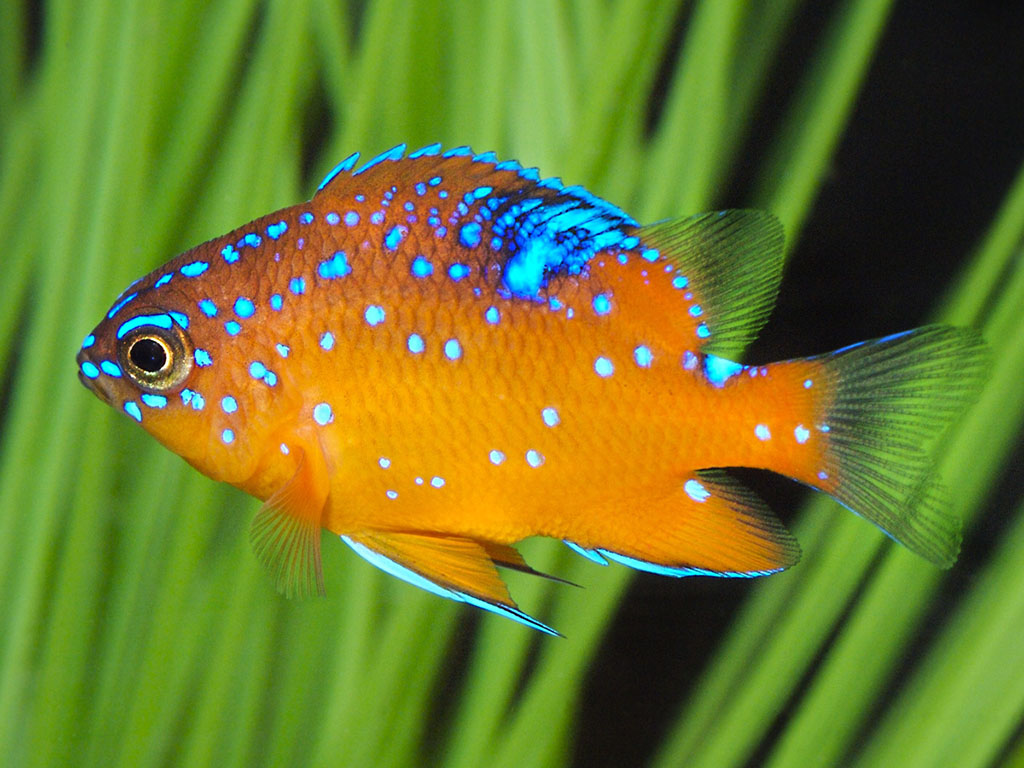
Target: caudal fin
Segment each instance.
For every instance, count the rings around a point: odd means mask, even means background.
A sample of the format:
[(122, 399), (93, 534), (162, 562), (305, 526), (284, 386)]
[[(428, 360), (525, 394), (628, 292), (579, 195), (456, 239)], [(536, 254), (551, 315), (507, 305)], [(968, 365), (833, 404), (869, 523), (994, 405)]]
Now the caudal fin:
[(930, 326), (854, 345), (813, 359), (822, 362), (830, 395), (821, 427), (828, 436), (825, 467), (813, 483), (853, 511), (878, 525), (891, 537), (939, 566), (948, 567), (956, 561), (960, 546), (960, 521), (948, 511), (947, 495), (938, 481), (930, 451), (940, 436), (977, 396), (987, 369), (987, 349), (975, 330), (942, 326)]

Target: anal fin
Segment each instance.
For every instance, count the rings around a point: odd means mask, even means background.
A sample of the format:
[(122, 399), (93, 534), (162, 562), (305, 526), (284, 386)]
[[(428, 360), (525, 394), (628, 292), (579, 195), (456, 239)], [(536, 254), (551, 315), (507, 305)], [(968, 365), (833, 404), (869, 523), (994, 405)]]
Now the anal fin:
[(298, 466), (291, 480), (265, 501), (253, 520), (250, 529), (250, 540), (256, 557), (267, 570), (277, 590), (288, 597), (305, 597), (325, 594), (320, 548), (321, 517), (329, 491), (325, 473), (318, 472), (313, 460), (299, 447), (293, 451), (302, 451)]
[(629, 525), (619, 525), (606, 536), (595, 536), (594, 540), (566, 542), (576, 551), (597, 562), (604, 558), (644, 571), (675, 577), (702, 575), (733, 577), (750, 577), (770, 574), (786, 568), (799, 560), (800, 551), (797, 542), (761, 500), (721, 470), (701, 470), (686, 478), (664, 498), (638, 500), (639, 507), (624, 513), (621, 517), (629, 520)]
[(530, 573), (535, 573), (515, 550), (505, 545), (459, 537), (420, 533), (388, 531), (365, 531), (358, 534), (342, 535), (342, 540), (367, 561), (389, 574), (436, 595), (475, 606), (506, 617), (548, 634), (559, 635), (556, 631), (520, 610), (511, 597), (496, 568), (495, 562)]

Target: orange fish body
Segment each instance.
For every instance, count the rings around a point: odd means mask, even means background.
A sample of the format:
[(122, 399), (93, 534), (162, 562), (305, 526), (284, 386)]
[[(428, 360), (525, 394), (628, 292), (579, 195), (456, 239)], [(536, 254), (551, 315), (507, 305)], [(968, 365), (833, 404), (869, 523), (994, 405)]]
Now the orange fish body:
[(78, 357), (82, 381), (210, 477), (234, 484), (266, 502), (253, 523), (253, 544), (283, 592), (320, 592), (319, 531), (326, 527), (377, 566), (426, 589), (552, 631), (516, 608), (494, 565), (531, 571), (511, 545), (530, 536), (556, 537), (598, 563), (610, 560), (667, 575), (758, 575), (783, 569), (799, 557), (796, 543), (763, 504), (719, 468), (741, 466), (772, 470), (829, 493), (932, 561), (948, 566), (957, 556), (958, 526), (944, 512), (921, 441), (932, 438), (961, 411), (978, 387), (984, 352), (970, 331), (933, 326), (815, 357), (751, 368), (732, 363), (769, 313), (779, 281), (783, 236), (775, 218), (757, 211), (726, 211), (644, 228), (603, 200), (510, 162), (433, 145), (406, 157), (399, 146), (352, 173), (356, 155), (337, 166), (310, 202), (284, 209), (190, 250), (131, 286), (87, 339)]

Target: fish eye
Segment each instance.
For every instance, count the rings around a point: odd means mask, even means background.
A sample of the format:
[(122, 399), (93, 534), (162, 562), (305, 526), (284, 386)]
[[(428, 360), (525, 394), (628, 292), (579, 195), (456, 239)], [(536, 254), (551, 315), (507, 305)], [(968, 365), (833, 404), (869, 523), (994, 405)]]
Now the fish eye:
[(193, 358), (188, 339), (176, 325), (169, 328), (143, 326), (132, 330), (119, 341), (117, 352), (122, 368), (130, 379), (144, 390), (162, 392), (173, 388), (182, 382), (192, 370)]

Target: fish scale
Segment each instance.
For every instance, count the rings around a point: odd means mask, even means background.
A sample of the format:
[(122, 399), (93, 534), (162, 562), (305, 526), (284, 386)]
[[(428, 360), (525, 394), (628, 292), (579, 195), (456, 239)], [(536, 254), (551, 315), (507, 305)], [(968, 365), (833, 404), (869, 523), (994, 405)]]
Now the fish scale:
[(596, 563), (615, 562), (665, 575), (757, 576), (781, 570), (798, 559), (798, 545), (762, 502), (720, 469), (738, 465), (772, 470), (828, 493), (925, 557), (947, 567), (956, 558), (959, 526), (943, 512), (942, 490), (919, 442), (936, 438), (972, 400), (984, 373), (984, 346), (972, 331), (933, 326), (808, 358), (755, 367), (734, 362), (769, 314), (780, 278), (783, 237), (778, 221), (762, 211), (721, 211), (645, 227), (597, 196), (488, 153), (430, 145), (407, 155), (400, 145), (356, 168), (358, 154), (335, 166), (310, 201), (269, 214), (186, 252), (129, 287), (83, 344), (78, 358), (81, 381), (207, 475), (236, 485), (264, 501), (251, 527), (255, 552), (283, 593), (301, 595), (323, 591), (318, 532), (325, 527), (375, 566), (438, 595), (469, 603), (547, 632), (555, 631), (517, 608), (495, 566), (533, 572), (511, 545), (530, 536), (556, 537)]

